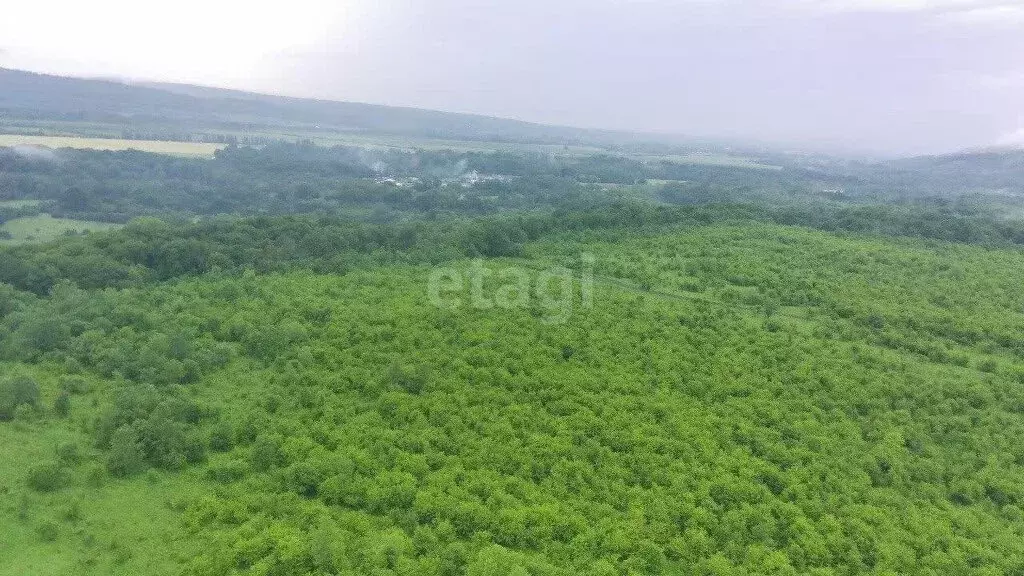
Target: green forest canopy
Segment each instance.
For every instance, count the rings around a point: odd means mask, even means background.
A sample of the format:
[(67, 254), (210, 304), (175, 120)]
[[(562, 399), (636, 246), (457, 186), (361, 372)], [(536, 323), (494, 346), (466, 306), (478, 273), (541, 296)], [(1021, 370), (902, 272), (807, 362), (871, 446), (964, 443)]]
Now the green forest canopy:
[[(1023, 469), (1022, 257), (1012, 226), (937, 212), (867, 209), (796, 211), (717, 207), (647, 208), (627, 205), (554, 214), (381, 226), (296, 216), (206, 222), (184, 227), (141, 221), (119, 231), (0, 251), (0, 359), (2, 524), (0, 571), (24, 574), (652, 574), (1016, 573), (1024, 569)], [(596, 255), (594, 308), (576, 308), (564, 324), (547, 324), (535, 298), (520, 309), (443, 309), (428, 304), (426, 283), (435, 264), (459, 269), (480, 255), (491, 268), (573, 266), (582, 252)]]

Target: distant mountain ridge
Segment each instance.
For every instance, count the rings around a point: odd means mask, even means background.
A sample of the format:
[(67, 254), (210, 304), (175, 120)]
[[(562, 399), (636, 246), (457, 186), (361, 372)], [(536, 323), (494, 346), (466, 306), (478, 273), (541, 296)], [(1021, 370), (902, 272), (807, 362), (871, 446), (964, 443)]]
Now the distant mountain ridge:
[(1024, 187), (1024, 149), (1016, 148), (991, 148), (986, 150), (967, 151), (943, 155), (914, 157), (895, 161), (890, 164), (897, 169), (914, 170), (928, 175), (933, 179), (962, 179), (983, 180), (988, 186), (1011, 187)]
[(174, 126), (179, 128), (232, 129), (265, 127), (330, 130), (455, 139), (548, 143), (610, 143), (642, 139), (641, 134), (552, 126), (486, 116), (369, 104), (276, 96), (225, 89), (166, 83), (129, 83), (112, 80), (71, 78), (0, 68), (0, 119), (85, 121), (143, 126)]

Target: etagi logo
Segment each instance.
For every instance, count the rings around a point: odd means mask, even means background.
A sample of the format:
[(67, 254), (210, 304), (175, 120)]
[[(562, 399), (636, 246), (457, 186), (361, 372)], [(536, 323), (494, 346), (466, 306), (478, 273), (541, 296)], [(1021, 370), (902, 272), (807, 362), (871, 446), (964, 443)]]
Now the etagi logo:
[(436, 268), (430, 274), (427, 290), (430, 303), (440, 308), (457, 309), (467, 306), (473, 309), (525, 309), (535, 306), (542, 311), (541, 320), (550, 324), (560, 324), (568, 320), (578, 305), (579, 310), (593, 308), (594, 290), (594, 277), (593, 270), (596, 259), (591, 253), (580, 254), (580, 266), (576, 271), (561, 265), (540, 270), (517, 266), (490, 267), (481, 259), (474, 260), (465, 268), (446, 267)]

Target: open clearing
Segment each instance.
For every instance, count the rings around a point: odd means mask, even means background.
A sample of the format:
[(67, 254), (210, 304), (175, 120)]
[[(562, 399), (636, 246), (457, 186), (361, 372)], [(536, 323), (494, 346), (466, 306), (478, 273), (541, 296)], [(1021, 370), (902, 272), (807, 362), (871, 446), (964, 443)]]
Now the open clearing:
[(136, 140), (59, 136), (19, 135), (13, 134), (0, 134), (0, 146), (39, 146), (51, 148), (74, 148), (118, 151), (131, 149), (155, 153), (183, 156), (212, 158), (215, 151), (226, 145), (212, 143)]
[(756, 159), (748, 157), (721, 153), (700, 153), (696, 152), (690, 154), (648, 155), (640, 154), (632, 157), (652, 161), (665, 161), (686, 164), (699, 164), (716, 166), (774, 170), (782, 170), (780, 166), (765, 164)]
[(97, 232), (115, 229), (122, 226), (118, 224), (59, 218), (55, 218), (49, 215), (41, 215), (37, 216), (13, 219), (0, 226), (0, 231), (6, 231), (12, 237), (8, 239), (0, 239), (0, 245), (8, 245), (50, 241), (59, 237), (71, 231), (84, 232)]
[(21, 200), (6, 200), (0, 201), (0, 208), (11, 208), (15, 209), (27, 207), (34, 207), (39, 205), (42, 201), (30, 199), (23, 199)]

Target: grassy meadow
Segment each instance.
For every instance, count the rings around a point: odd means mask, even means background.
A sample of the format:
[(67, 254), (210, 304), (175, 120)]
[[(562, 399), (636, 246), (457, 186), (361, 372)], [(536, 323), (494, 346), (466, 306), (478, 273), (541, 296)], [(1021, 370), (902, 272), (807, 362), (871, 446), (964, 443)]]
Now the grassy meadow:
[(10, 238), (0, 238), (0, 244), (6, 244), (10, 245), (41, 242), (46, 242), (68, 234), (75, 233), (97, 232), (117, 229), (121, 225), (109, 223), (61, 218), (56, 218), (47, 214), (42, 214), (35, 216), (11, 219), (0, 226), (0, 231), (9, 234)]
[(34, 135), (0, 134), (0, 147), (27, 146), (37, 146), (55, 149), (66, 148), (88, 149), (118, 151), (125, 150), (137, 150), (161, 154), (193, 157), (212, 158), (215, 151), (225, 146), (221, 144), (146, 140), (131, 140), (111, 138), (99, 138), (72, 136), (48, 136)]
[(41, 200), (25, 199), (21, 199), (19, 200), (4, 200), (0, 201), (0, 208), (5, 208), (18, 209), (22, 208), (35, 207), (41, 204)]

